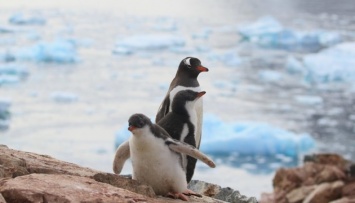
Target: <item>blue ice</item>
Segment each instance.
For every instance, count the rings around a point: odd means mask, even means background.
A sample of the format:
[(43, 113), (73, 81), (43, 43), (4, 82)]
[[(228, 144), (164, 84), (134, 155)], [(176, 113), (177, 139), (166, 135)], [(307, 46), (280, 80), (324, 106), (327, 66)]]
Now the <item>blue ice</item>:
[(7, 129), (9, 125), (9, 121), (10, 115), (9, 109), (11, 105), (11, 101), (9, 99), (1, 98), (0, 99), (0, 130), (2, 130)]
[(19, 25), (42, 25), (46, 24), (46, 20), (44, 18), (37, 14), (38, 15), (26, 15), (22, 13), (16, 13), (11, 16), (8, 21), (10, 22), (8, 23)]
[[(292, 132), (274, 127), (264, 123), (248, 122), (250, 123), (229, 122), (225, 122), (216, 116), (208, 113), (204, 118), (203, 129), (203, 137), (201, 145), (201, 150), (204, 152), (217, 155), (222, 154), (228, 155), (238, 153), (236, 154), (251, 156), (257, 155), (266, 156), (273, 156), (279, 154), (290, 157), (296, 157), (300, 154), (308, 151), (315, 147), (316, 144), (314, 139), (309, 134), (296, 134)], [(129, 139), (130, 133), (125, 126), (124, 128), (118, 131), (115, 136), (115, 142), (116, 146)]]
[(281, 49), (293, 51), (317, 51), (320, 49), (335, 45), (336, 44), (341, 42), (342, 38), (340, 34), (336, 32), (324, 31), (320, 30), (308, 31), (297, 31), (289, 28), (285, 28), (274, 18), (270, 16), (266, 16), (257, 20), (257, 21), (251, 24), (242, 26), (239, 29), (240, 35), (250, 42), (255, 43), (263, 47)]
[(24, 48), (18, 51), (15, 55), (16, 59), (23, 60), (29, 60), (37, 62), (56, 63), (74, 63), (78, 61), (78, 57), (76, 44), (71, 40), (59, 39), (61, 40), (57, 40), (50, 42), (40, 42), (30, 47)]
[(7, 65), (0, 65), (0, 75), (9, 75), (18, 76), (20, 78), (26, 78), (29, 74), (28, 70), (23, 67), (13, 64), (9, 64)]
[(117, 41), (113, 53), (118, 54), (125, 55), (132, 54), (138, 51), (157, 50), (167, 49), (169, 48), (171, 49), (179, 47), (183, 47), (185, 44), (185, 39), (181, 37), (175, 35), (163, 34), (151, 34), (147, 35), (136, 35), (124, 38)]
[(243, 155), (254, 155), (273, 156), (277, 154), (280, 154), (291, 157), (297, 157), (299, 154), (304, 153), (315, 147), (315, 141), (309, 134), (298, 134), (282, 129), (274, 127), (268, 124), (252, 122), (248, 123), (230, 122), (225, 122), (218, 118), (217, 116), (209, 114), (204, 117), (203, 132), (203, 137), (201, 145), (201, 150), (207, 153), (214, 154), (228, 154), (235, 153)]

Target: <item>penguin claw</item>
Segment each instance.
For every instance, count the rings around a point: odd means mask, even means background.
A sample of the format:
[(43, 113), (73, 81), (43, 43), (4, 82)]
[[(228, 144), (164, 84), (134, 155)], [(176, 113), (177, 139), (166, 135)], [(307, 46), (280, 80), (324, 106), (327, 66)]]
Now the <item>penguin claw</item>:
[(167, 196), (174, 199), (180, 199), (184, 201), (188, 201), (188, 197), (187, 197), (182, 193), (168, 193), (168, 195)]
[(183, 194), (189, 196), (203, 197), (201, 196), (203, 195), (194, 192), (194, 191), (188, 189), (184, 191)]

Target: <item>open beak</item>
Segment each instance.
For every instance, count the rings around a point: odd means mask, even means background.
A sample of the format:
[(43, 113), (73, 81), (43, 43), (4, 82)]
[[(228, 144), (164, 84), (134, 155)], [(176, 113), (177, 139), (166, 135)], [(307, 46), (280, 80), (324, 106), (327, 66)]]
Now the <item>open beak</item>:
[(209, 70), (209, 69), (203, 66), (198, 66), (197, 69), (198, 71), (203, 72), (208, 72)]
[(131, 125), (131, 126), (128, 127), (128, 130), (132, 132), (135, 128), (136, 130), (136, 127)]
[(207, 91), (202, 91), (197, 94), (197, 98), (199, 98), (203, 96), (206, 92)]

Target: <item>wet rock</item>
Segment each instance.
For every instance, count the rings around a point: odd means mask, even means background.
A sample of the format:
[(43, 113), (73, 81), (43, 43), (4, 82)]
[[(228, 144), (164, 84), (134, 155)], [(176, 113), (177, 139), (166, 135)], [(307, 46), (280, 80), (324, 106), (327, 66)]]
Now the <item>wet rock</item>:
[(237, 203), (257, 203), (257, 201), (255, 197), (249, 197), (249, 198), (245, 196), (240, 194), (240, 192), (229, 187), (223, 188), (217, 185), (209, 183), (203, 182), (205, 181), (192, 180), (189, 184), (188, 188), (193, 191), (213, 198), (228, 202)]
[(323, 203), (328, 202), (341, 198), (341, 189), (344, 184), (342, 181), (335, 181), (337, 182), (329, 183), (323, 183), (317, 186), (317, 187), (312, 193), (308, 195), (306, 199), (304, 199), (303, 203)]
[(32, 174), (10, 179), (1, 182), (0, 192), (7, 202), (127, 202), (131, 200), (148, 201), (149, 199), (145, 196), (128, 191), (120, 188), (114, 187), (108, 184), (100, 183), (90, 178), (67, 175), (45, 174)]

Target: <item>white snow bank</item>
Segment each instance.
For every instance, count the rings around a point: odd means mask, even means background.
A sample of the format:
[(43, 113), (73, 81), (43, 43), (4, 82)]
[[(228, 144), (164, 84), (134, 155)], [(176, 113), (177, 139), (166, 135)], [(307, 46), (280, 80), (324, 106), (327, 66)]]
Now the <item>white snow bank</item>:
[[(251, 122), (247, 123), (242, 123), (234, 122), (228, 123), (223, 121), (214, 115), (208, 114), (204, 117), (203, 130), (203, 136), (201, 146), (201, 150), (206, 153), (218, 155), (223, 154), (227, 155), (236, 153), (242, 155), (252, 156), (256, 155), (265, 156), (272, 156), (279, 154), (291, 157), (296, 157), (301, 153), (306, 152), (316, 146), (315, 140), (310, 136), (306, 134), (299, 135), (288, 131), (271, 126), (267, 124)], [(130, 135), (130, 133), (125, 126), (124, 128), (117, 132), (115, 138), (115, 142), (116, 146), (127, 140)]]
[(283, 49), (293, 51), (316, 51), (320, 49), (334, 45), (342, 41), (342, 37), (339, 33), (320, 30), (310, 31), (298, 31), (283, 27), (276, 19), (270, 16), (266, 16), (259, 19), (255, 22), (251, 24), (239, 27), (239, 34), (249, 41), (264, 47), (273, 48)]
[(315, 83), (347, 82), (351, 82), (355, 81), (355, 45), (354, 41), (349, 43), (343, 43), (314, 54), (311, 54), (304, 56), (302, 61), (293, 58), (289, 59), (286, 66), (290, 70), (297, 72), (302, 73), (306, 82)]
[(115, 47), (113, 51), (113, 53), (123, 55), (128, 55), (138, 51), (154, 50), (158, 50), (179, 47), (185, 46), (185, 42), (184, 38), (175, 35), (161, 34), (157, 34), (155, 35), (151, 34), (149, 35), (136, 35), (124, 38), (117, 41)]

